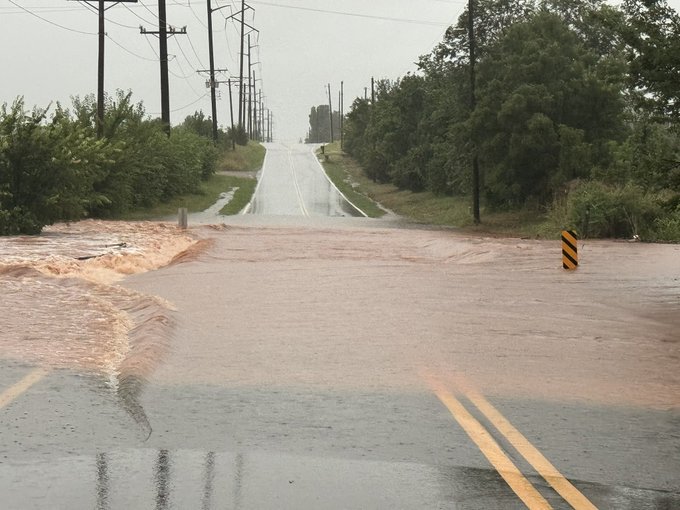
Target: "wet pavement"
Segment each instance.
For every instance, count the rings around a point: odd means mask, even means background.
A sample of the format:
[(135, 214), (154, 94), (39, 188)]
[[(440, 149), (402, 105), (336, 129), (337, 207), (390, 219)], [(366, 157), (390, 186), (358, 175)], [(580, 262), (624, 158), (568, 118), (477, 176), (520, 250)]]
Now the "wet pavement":
[(268, 143), (266, 156), (256, 190), (252, 202), (245, 212), (249, 214), (272, 216), (300, 216), (325, 217), (366, 216), (363, 212), (348, 202), (327, 177), (313, 152), (319, 145)]
[[(461, 509), (582, 508), (662, 510), (680, 508), (680, 247), (603, 241), (581, 243), (582, 265), (576, 273), (564, 273), (557, 242), (469, 237), (452, 231), (396, 228), (398, 224), (358, 218), (304, 216), (300, 201), (278, 214), (231, 217), (226, 225), (189, 229), (199, 243), (167, 267), (131, 276), (91, 298), (116, 304), (121, 291), (136, 298), (123, 311), (129, 322), (129, 345), (116, 369), (47, 351), (33, 357), (0, 334), (0, 509), (383, 509)], [(85, 346), (94, 360), (111, 358), (112, 348)], [(270, 151), (271, 161), (296, 157), (285, 148)], [(2, 285), (16, 284), (16, 276), (3, 276)], [(513, 467), (519, 474), (497, 469), (498, 464)], [(42, 328), (31, 340), (50, 337)]]

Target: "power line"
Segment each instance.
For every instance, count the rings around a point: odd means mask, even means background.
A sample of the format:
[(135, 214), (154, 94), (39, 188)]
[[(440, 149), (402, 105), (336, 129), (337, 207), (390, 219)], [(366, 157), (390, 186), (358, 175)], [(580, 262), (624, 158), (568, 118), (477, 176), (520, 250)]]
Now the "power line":
[(136, 17), (141, 20), (145, 23), (150, 25), (154, 25), (155, 21), (152, 22), (144, 18), (134, 11), (125, 3), (122, 3), (123, 7)]
[(126, 52), (142, 60), (154, 62), (158, 61), (157, 60), (157, 59), (152, 58), (148, 58), (138, 54), (130, 50), (121, 44), (119, 43), (110, 36), (107, 34), (104, 35), (117, 46)]
[[(208, 95), (209, 94), (205, 93), (199, 97), (191, 102), (181, 107), (171, 110), (171, 113), (175, 113), (183, 110), (197, 103), (208, 96)], [(151, 115), (158, 115), (162, 112), (148, 112), (150, 116)]]
[(194, 101), (182, 107), (172, 110), (171, 109), (172, 114), (190, 107), (188, 106), (192, 106), (208, 96), (208, 95), (209, 94), (205, 93), (203, 95), (199, 97)]
[(447, 26), (446, 24), (439, 22), (401, 18), (388, 17), (384, 16), (372, 15), (338, 11), (298, 6), (277, 4), (258, 0), (250, 0), (254, 4), (265, 5), (274, 7), (290, 9), (329, 14), (378, 20), (414, 24), (434, 26)]
[(18, 4), (12, 0), (7, 0), (12, 4), (23, 11), (49, 24), (68, 31), (80, 34), (87, 35), (99, 35), (96, 33), (83, 31), (64, 26), (52, 21), (45, 18)]
[(198, 62), (201, 63), (201, 68), (205, 68), (205, 67), (202, 63), (201, 59), (196, 50), (191, 40), (192, 39), (188, 37), (187, 39), (188, 39), (190, 46), (193, 52), (196, 57)]

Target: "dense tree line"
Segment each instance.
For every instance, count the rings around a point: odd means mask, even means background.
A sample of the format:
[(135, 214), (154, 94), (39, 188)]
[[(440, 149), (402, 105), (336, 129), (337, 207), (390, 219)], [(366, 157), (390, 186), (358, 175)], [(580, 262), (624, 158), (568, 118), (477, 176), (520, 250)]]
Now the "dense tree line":
[(419, 62), (419, 71), (396, 80), (378, 82), (376, 102), (360, 98), (355, 100), (345, 122), (345, 150), (360, 161), (367, 174), (377, 182), (392, 182), (401, 188), (450, 195), (468, 195), (471, 191), (471, 157), (477, 153), (481, 170), (483, 198), (487, 208), (550, 210), (553, 215), (590, 235), (623, 236), (638, 234), (651, 238), (680, 239), (680, 17), (661, 0), (625, 0), (619, 8), (600, 0), (478, 0), (475, 21), (477, 52), (475, 104), (472, 108), (467, 12), (446, 33), (443, 41)]
[(333, 127), (333, 139), (340, 139), (340, 113), (334, 110), (331, 117), (329, 105), (319, 105), (315, 107), (312, 107), (309, 116), (309, 123), (310, 127), (306, 139), (306, 143), (322, 143), (331, 142), (331, 118)]
[(96, 103), (94, 97), (75, 98), (71, 110), (58, 105), (50, 110), (35, 108), (28, 112), (22, 99), (17, 99), (13, 104), (0, 106), (0, 235), (40, 232), (43, 226), (57, 221), (81, 219), (85, 217), (114, 217), (132, 209), (151, 206), (177, 195), (198, 190), (201, 180), (210, 177), (215, 171), (218, 155), (217, 149), (211, 141), (211, 123), (200, 112), (187, 118), (183, 125), (173, 128), (168, 136), (160, 121), (147, 116), (142, 105), (133, 103), (129, 93), (118, 92), (115, 98), (107, 98), (103, 137), (98, 138), (96, 132)]

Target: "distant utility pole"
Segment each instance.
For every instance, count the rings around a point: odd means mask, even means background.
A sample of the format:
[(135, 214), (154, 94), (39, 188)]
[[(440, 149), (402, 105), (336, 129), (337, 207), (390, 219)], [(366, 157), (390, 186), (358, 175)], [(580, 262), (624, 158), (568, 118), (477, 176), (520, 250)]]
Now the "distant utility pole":
[[(228, 69), (215, 69), (214, 57), (212, 13), (228, 6), (226, 5), (212, 9), (211, 0), (207, 0), (208, 41), (209, 43), (209, 64), (210, 68), (207, 70), (196, 70), (200, 73), (209, 73), (209, 79), (207, 85), (211, 90), (211, 104), (213, 141), (216, 143), (218, 140), (218, 130), (216, 96), (216, 89), (220, 83), (228, 83), (224, 81), (217, 81), (214, 75), (218, 72), (228, 72)], [(233, 110), (232, 113), (232, 136), (234, 132), (233, 125)], [(231, 100), (231, 85), (230, 87), (230, 102)]]
[(247, 95), (247, 112), (248, 118), (247, 123), (247, 131), (249, 135), (249, 138), (252, 138), (252, 82), (252, 74), (253, 72), (251, 64), (251, 53), (252, 49), (251, 42), (251, 37), (249, 33), (247, 37), (248, 45), (248, 72)]
[(330, 125), (330, 140), (331, 144), (334, 140), (333, 121), (332, 103), (331, 94), (331, 86), (329, 82), (328, 87), (329, 111)]
[(260, 97), (259, 120), (259, 128), (260, 140), (258, 140), (262, 142), (265, 141), (264, 136), (264, 97), (262, 93), (262, 90), (260, 88)]
[(273, 112), (269, 110), (268, 112), (267, 121), (268, 125), (267, 126), (267, 141), (272, 143), (273, 139)]
[(371, 99), (372, 97), (371, 102), (373, 104), (375, 104), (375, 81), (373, 76), (371, 79), (371, 93), (372, 91)]
[(341, 150), (344, 149), (344, 81), (341, 81), (340, 94), (340, 138)]
[(257, 107), (258, 99), (256, 89), (256, 75), (253, 69), (252, 76), (253, 80), (252, 81), (252, 90), (251, 92), (252, 96), (251, 100), (252, 108), (252, 138), (257, 139)]
[[(98, 12), (98, 68), (97, 91), (97, 108), (96, 127), (97, 135), (100, 139), (103, 135), (104, 127), (105, 90), (104, 86), (105, 66), (105, 39), (106, 35), (105, 28), (105, 11), (119, 3), (137, 3), (137, 0), (97, 0), (97, 7), (87, 0), (81, 0), (85, 3)], [(110, 6), (105, 8), (105, 3), (114, 3)]]
[(247, 10), (254, 10), (251, 6), (246, 3), (245, 0), (241, 0), (241, 10), (225, 18), (227, 20), (241, 16), (238, 20), (240, 27), (240, 31), (241, 37), (240, 41), (239, 66), (239, 97), (238, 120), (239, 127), (243, 127), (245, 130), (245, 111), (244, 107), (245, 103), (244, 78), (245, 39), (246, 34), (245, 29), (247, 27), (252, 31), (259, 32), (259, 31), (245, 22), (245, 15)]
[[(474, 0), (468, 0), (468, 6), (469, 16), (468, 20), (469, 42), (470, 76), (470, 96), (471, 116), (476, 108), (476, 94), (475, 87), (476, 83), (475, 68), (476, 63), (475, 46), (474, 17)], [(472, 148), (472, 169), (473, 191), (473, 209), (474, 223), (478, 225), (481, 221), (480, 216), (480, 180), (478, 158), (478, 153), (475, 141), (473, 139)]]
[(232, 149), (235, 150), (235, 146), (234, 117), (233, 103), (231, 78), (228, 79), (229, 94), (230, 116), (232, 140)]
[(240, 60), (239, 89), (239, 126), (243, 126), (243, 78), (244, 56), (245, 32), (245, 9), (246, 7), (245, 0), (242, 0), (241, 5), (241, 9), (240, 13), (241, 17), (240, 21), (241, 23), (241, 27), (240, 54)]
[(166, 8), (166, 4), (165, 0), (159, 0), (158, 5), (159, 31), (149, 31), (140, 26), (140, 33), (146, 35), (157, 35), (159, 39), (160, 65), (161, 101), (161, 116), (163, 127), (168, 135), (170, 132), (170, 108), (169, 93), (168, 56), (167, 41), (169, 37), (179, 34), (186, 35), (186, 26), (180, 29), (167, 25)]

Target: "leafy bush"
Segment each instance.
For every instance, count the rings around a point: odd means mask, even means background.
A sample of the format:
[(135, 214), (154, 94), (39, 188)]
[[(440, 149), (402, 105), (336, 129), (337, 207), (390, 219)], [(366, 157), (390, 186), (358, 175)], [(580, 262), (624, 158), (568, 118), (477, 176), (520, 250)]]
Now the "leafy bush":
[(103, 174), (112, 154), (111, 147), (105, 142), (97, 139), (87, 130), (72, 122), (64, 111), (59, 108), (48, 122), (46, 110), (35, 109), (30, 113), (25, 112), (23, 100), (17, 99), (9, 109), (4, 104), (0, 109), (0, 187), (3, 191), (0, 200), (1, 220), (0, 233), (36, 233), (45, 225), (60, 220), (80, 219), (86, 215), (89, 207), (105, 202), (105, 198), (95, 191), (94, 184)]
[[(589, 181), (578, 184), (569, 194), (566, 201), (566, 227), (574, 228), (584, 237), (630, 238), (635, 235), (647, 240), (655, 238), (655, 223), (663, 214), (663, 210), (660, 205), (658, 196), (645, 192), (641, 187), (633, 184), (609, 186), (597, 181)], [(554, 215), (559, 214), (555, 210)]]
[(96, 134), (96, 104), (94, 96), (74, 99), (72, 113), (58, 105), (50, 118), (46, 109), (35, 109), (27, 114), (23, 100), (17, 99), (9, 109), (5, 103), (0, 109), (0, 235), (40, 232), (43, 226), (58, 221), (79, 219), (86, 216), (113, 217), (134, 208), (151, 206), (180, 194), (199, 190), (201, 180), (210, 177), (215, 171), (218, 153), (211, 140), (189, 128), (181, 127), (173, 129), (169, 137), (160, 121), (147, 118), (142, 103), (133, 104), (130, 93), (119, 92), (114, 99), (107, 97), (104, 124), (104, 137), (98, 138)]
[(655, 240), (661, 241), (680, 242), (680, 209), (672, 215), (657, 219), (654, 226), (655, 228)]

